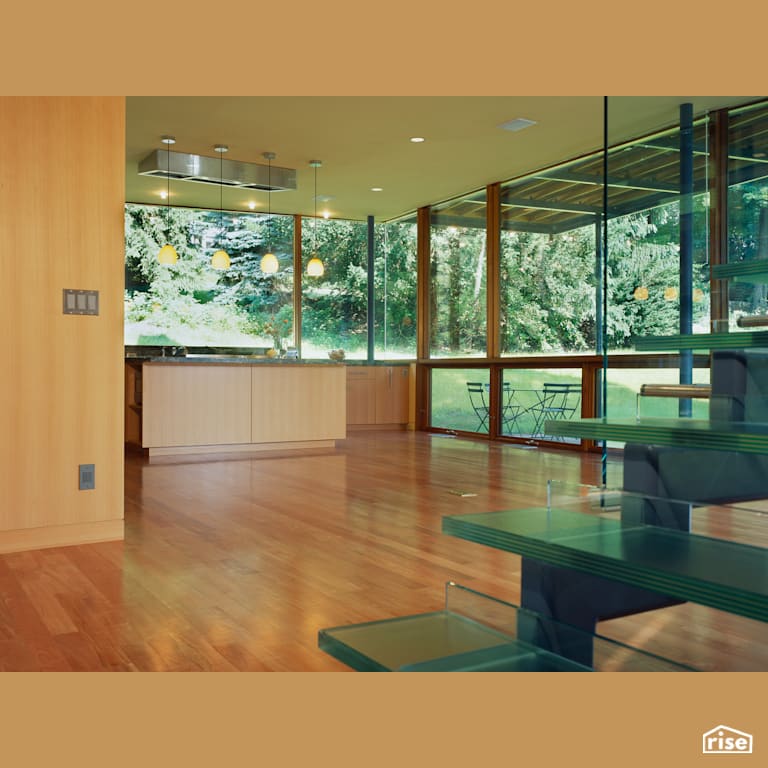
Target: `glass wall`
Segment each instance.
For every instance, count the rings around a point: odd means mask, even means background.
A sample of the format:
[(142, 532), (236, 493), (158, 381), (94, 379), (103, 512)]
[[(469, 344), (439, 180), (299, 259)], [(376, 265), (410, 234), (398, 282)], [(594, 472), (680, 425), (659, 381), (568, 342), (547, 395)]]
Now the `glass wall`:
[[(574, 185), (568, 180), (569, 168), (562, 167), (502, 185), (500, 195), (501, 213), (499, 290), (500, 294), (500, 346), (502, 355), (539, 354), (557, 354), (578, 351), (593, 351), (595, 347), (595, 258), (601, 207), (599, 196), (601, 177), (597, 174), (592, 185)], [(589, 192), (591, 200), (584, 201), (585, 190)]]
[[(728, 263), (750, 269), (757, 267), (754, 261), (768, 259), (768, 107), (762, 105), (730, 113), (728, 131), (729, 150), (728, 169), (731, 184), (728, 191), (727, 209)], [(750, 322), (760, 323), (758, 330), (768, 324), (768, 284), (768, 275), (752, 272), (729, 281), (729, 330), (738, 330), (741, 323), (748, 327)]]
[(486, 194), (485, 190), (432, 208), (430, 233), (431, 243), (430, 268), (430, 356), (435, 358), (454, 357), (481, 357), (486, 355), (487, 344), (486, 291), (487, 263), (486, 210)]
[(693, 333), (709, 333), (710, 290), (709, 282), (709, 122), (701, 118), (687, 130), (671, 130), (614, 148), (608, 154), (608, 282), (606, 343), (610, 351), (632, 351), (637, 338), (681, 333), (681, 309)]
[[(293, 336), (293, 218), (289, 216), (248, 214), (127, 204), (125, 208), (126, 274), (125, 289), (125, 343), (131, 345), (157, 345), (267, 347), (290, 344)], [(279, 271), (271, 276), (261, 272), (259, 259), (270, 248), (278, 258)], [(171, 265), (160, 264), (156, 254), (166, 242), (172, 243), (178, 254), (178, 261)], [(225, 249), (232, 260), (228, 270), (212, 268), (211, 255), (219, 248)]]
[[(326, 358), (330, 349), (345, 349), (346, 359), (365, 359), (367, 355), (367, 222), (326, 219), (309, 217), (302, 220), (302, 357), (307, 358)], [(315, 277), (307, 275), (307, 264), (316, 253), (325, 267), (322, 276)]]
[(374, 308), (375, 326), (375, 359), (411, 359), (416, 357), (417, 297), (417, 228), (415, 216), (375, 225)]

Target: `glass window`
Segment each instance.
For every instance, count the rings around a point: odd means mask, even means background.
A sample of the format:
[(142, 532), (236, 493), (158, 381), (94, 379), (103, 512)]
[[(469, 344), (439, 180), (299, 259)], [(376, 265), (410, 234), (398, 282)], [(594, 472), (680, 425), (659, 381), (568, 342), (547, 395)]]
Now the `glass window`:
[(376, 240), (374, 277), (375, 355), (376, 359), (404, 359), (416, 357), (417, 256), (417, 228), (415, 216), (404, 219), (375, 225)]
[(502, 435), (509, 437), (525, 438), (533, 441), (548, 440), (577, 444), (581, 441), (577, 438), (556, 437), (547, 434), (547, 422), (562, 419), (568, 420), (581, 417), (582, 379), (581, 369), (523, 369), (515, 368), (502, 371), (501, 403)]
[[(768, 108), (764, 105), (729, 114), (728, 144), (728, 169), (731, 182), (728, 192), (728, 262), (751, 267), (751, 262), (768, 259)], [(761, 316), (768, 315), (768, 281), (764, 273), (731, 279), (728, 284), (730, 330), (737, 330), (739, 318), (747, 317), (762, 324), (755, 329), (760, 330), (764, 321)]]
[[(193, 209), (125, 204), (126, 271), (125, 302), (125, 343), (131, 345), (235, 346), (257, 347), (288, 346), (293, 339), (293, 218), (289, 216), (233, 213)], [(177, 250), (178, 261), (171, 265), (159, 264), (157, 252), (167, 241)], [(278, 257), (278, 273), (264, 274), (260, 268), (261, 257), (269, 249)], [(226, 250), (232, 262), (227, 270), (213, 269), (210, 256), (220, 248)]]
[(482, 433), (486, 435), (489, 431), (489, 401), (488, 397), (490, 376), (489, 369), (435, 369), (431, 371), (431, 426), (444, 429)]
[[(691, 281), (691, 328), (694, 333), (708, 333), (710, 304), (709, 277), (709, 174), (708, 119), (700, 119), (694, 123), (691, 137), (690, 174), (691, 196), (686, 198), (680, 191), (686, 187), (682, 177), (684, 133), (676, 128), (611, 150), (608, 159), (608, 287), (607, 348), (613, 351), (633, 351), (635, 338), (671, 335), (681, 333), (681, 263), (681, 249), (685, 246), (680, 224), (687, 220), (690, 224), (691, 264), (686, 275)], [(612, 117), (621, 118), (617, 112)]]
[(485, 190), (435, 207), (431, 211), (430, 306), (430, 356), (435, 357), (481, 357), (486, 355), (487, 344), (486, 291), (487, 260), (486, 241), (486, 195)]
[[(571, 185), (565, 180), (565, 171), (559, 168), (550, 178), (546, 172), (521, 181), (503, 185), (501, 191), (500, 279), (500, 342), (502, 355), (534, 353), (556, 354), (577, 351), (592, 351), (595, 346), (595, 269), (597, 227), (600, 211), (598, 180), (590, 188), (583, 184)], [(583, 201), (586, 188), (594, 200), (588, 203)]]
[[(307, 358), (326, 358), (330, 349), (344, 349), (347, 359), (366, 359), (367, 353), (367, 222), (326, 219), (309, 217), (302, 220), (302, 357)], [(307, 265), (315, 253), (323, 263), (323, 276), (315, 277), (307, 275)]]

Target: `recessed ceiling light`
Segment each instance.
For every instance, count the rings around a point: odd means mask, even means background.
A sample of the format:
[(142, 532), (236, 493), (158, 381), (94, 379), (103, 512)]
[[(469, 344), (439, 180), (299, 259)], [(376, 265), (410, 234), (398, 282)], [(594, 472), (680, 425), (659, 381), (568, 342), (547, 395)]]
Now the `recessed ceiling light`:
[(252, 201), (249, 201), (247, 205), (250, 210), (254, 210), (256, 207), (256, 202)]
[(414, 143), (421, 143), (425, 141), (425, 137), (412, 137), (411, 136), (410, 141)]
[(165, 135), (161, 138), (161, 142), (166, 144), (171, 145), (176, 143), (175, 139), (173, 136)]
[(533, 125), (537, 124), (537, 121), (531, 120), (524, 118), (516, 118), (503, 123), (498, 126), (501, 129), (513, 132), (522, 130)]
[(372, 186), (371, 191), (376, 192), (382, 192), (383, 190), (383, 188), (379, 187), (373, 187)]
[(161, 199), (165, 200), (168, 196), (168, 194), (166, 190), (164, 190), (160, 192), (160, 195)]
[(329, 219), (330, 215), (329, 211), (325, 210), (327, 211), (323, 211), (322, 215), (324, 219)]

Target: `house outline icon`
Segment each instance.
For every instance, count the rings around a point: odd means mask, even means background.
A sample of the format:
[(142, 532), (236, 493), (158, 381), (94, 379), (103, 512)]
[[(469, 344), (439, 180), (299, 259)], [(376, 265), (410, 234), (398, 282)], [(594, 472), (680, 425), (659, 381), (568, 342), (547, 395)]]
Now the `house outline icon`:
[[(702, 737), (702, 748), (703, 754), (752, 754), (753, 750), (753, 735), (721, 724), (704, 733)], [(735, 742), (740, 739), (746, 739), (748, 748), (742, 749), (735, 747)]]

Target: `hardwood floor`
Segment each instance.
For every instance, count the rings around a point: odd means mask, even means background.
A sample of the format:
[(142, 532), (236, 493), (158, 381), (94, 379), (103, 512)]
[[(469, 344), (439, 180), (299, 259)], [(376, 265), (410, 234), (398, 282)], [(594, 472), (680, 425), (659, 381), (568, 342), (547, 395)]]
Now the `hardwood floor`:
[[(341, 671), (347, 668), (317, 649), (317, 631), (321, 628), (442, 608), (444, 582), (450, 580), (516, 603), (519, 599), (519, 557), (440, 534), (442, 515), (518, 507), (543, 501), (548, 477), (594, 484), (599, 476), (598, 457), (399, 432), (359, 432), (341, 442), (338, 451), (287, 457), (168, 459), (156, 464), (130, 454), (126, 459), (126, 541), (0, 555), (0, 670), (166, 670)], [(768, 633), (764, 624), (688, 604), (605, 623), (599, 629), (605, 634), (708, 670), (768, 670)], [(620, 465), (609, 465), (609, 483), (620, 483)], [(472, 491), (475, 497), (459, 498), (452, 490)]]

